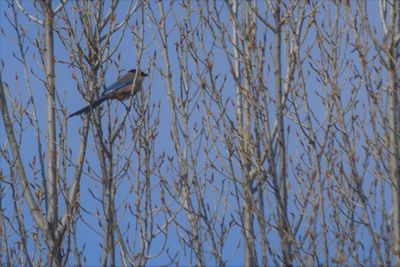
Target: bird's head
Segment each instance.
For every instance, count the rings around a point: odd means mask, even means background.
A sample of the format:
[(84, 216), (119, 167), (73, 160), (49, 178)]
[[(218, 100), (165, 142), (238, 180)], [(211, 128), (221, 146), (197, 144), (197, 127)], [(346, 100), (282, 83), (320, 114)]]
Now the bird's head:
[[(142, 77), (146, 77), (149, 75), (145, 73), (146, 72), (140, 71), (140, 76)], [(136, 73), (136, 69), (133, 69), (129, 70), (129, 72), (135, 74)]]

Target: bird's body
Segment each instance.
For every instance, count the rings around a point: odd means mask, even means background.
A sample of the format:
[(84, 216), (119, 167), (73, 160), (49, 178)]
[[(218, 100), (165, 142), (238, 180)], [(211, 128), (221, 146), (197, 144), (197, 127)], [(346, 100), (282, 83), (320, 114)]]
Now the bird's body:
[[(148, 75), (141, 70), (136, 76), (136, 71), (134, 68), (124, 75), (117, 81), (106, 88), (102, 94), (100, 98), (95, 101), (87, 106), (69, 115), (70, 117), (87, 113), (94, 109), (103, 103), (106, 99), (112, 99), (125, 100), (134, 95), (141, 90), (142, 86), (142, 82), (144, 78)], [(133, 86), (134, 79), (136, 84)]]

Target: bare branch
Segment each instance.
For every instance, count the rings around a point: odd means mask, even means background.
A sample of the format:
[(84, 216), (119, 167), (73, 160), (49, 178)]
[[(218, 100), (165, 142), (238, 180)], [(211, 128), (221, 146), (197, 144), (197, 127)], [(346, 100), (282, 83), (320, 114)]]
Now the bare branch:
[(27, 18), (41, 25), (44, 25), (43, 21), (35, 17), (27, 12), (23, 7), (19, 1), (20, 0), (13, 0), (17, 5), (17, 6), (23, 13)]

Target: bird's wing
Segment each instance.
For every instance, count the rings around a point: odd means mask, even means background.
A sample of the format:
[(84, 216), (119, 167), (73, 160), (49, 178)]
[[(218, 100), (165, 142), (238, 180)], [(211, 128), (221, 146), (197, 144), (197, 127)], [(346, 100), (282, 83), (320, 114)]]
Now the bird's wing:
[(132, 81), (130, 80), (120, 80), (116, 82), (107, 87), (102, 94), (102, 96), (106, 95), (110, 93), (126, 86), (132, 83)]

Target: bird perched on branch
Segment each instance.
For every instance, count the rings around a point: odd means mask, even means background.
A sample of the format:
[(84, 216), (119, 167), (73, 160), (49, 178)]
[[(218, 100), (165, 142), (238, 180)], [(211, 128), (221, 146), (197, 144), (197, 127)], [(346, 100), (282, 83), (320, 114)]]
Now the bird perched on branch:
[[(141, 90), (143, 78), (149, 76), (141, 70), (136, 75), (136, 69), (132, 69), (115, 82), (105, 89), (100, 98), (99, 98), (85, 107), (69, 115), (68, 118), (78, 115), (85, 114), (91, 111), (103, 103), (106, 99), (112, 99), (125, 100), (134, 95)], [(134, 79), (136, 84), (133, 86)]]

